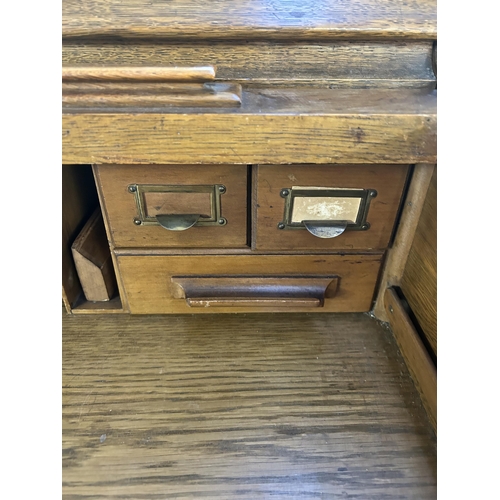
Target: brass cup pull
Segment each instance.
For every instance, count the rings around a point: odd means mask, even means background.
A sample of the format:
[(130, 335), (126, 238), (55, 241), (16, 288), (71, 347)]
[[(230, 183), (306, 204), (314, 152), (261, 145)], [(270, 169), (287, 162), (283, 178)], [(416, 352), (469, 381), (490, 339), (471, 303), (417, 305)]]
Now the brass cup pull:
[(192, 227), (197, 223), (201, 216), (202, 215), (196, 214), (156, 214), (156, 219), (161, 226), (166, 229), (172, 231), (183, 231), (188, 229)]
[(309, 233), (319, 238), (333, 238), (341, 235), (345, 231), (347, 227), (353, 221), (302, 221), (302, 223)]

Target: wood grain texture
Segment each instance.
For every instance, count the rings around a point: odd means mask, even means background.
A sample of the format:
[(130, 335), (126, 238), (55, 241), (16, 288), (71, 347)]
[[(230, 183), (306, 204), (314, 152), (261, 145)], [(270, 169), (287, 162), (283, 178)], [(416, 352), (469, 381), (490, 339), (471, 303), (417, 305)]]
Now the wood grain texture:
[(190, 107), (236, 107), (241, 105), (242, 85), (221, 83), (207, 84), (193, 84), (131, 83), (87, 83), (81, 84), (73, 83), (63, 85), (62, 103), (64, 112), (97, 108), (130, 108), (131, 110), (139, 108)]
[(392, 286), (399, 286), (403, 275), (406, 263), (424, 205), (426, 195), (432, 176), (434, 169), (434, 165), (430, 164), (417, 164), (414, 169), (397, 229), (392, 247), (388, 250), (384, 265), (373, 312), (376, 317), (382, 321), (388, 321), (384, 301), (386, 289)]
[(97, 66), (63, 66), (62, 71), (62, 81), (117, 81), (122, 82), (131, 81), (154, 82), (204, 82), (214, 79), (216, 70), (213, 66), (184, 67), (172, 66), (150, 67), (134, 65), (129, 67), (115, 66), (109, 67)]
[[(268, 166), (258, 166), (257, 179), (257, 206), (255, 218), (256, 230), (255, 248), (259, 250), (347, 250), (384, 250), (387, 246), (393, 228), (408, 170), (408, 165), (379, 165), (375, 167), (368, 165), (293, 165)], [(366, 231), (346, 231), (340, 236), (328, 239), (318, 238), (309, 233), (305, 228), (301, 230), (278, 230), (278, 223), (284, 220), (285, 201), (280, 195), (281, 190), (292, 186), (334, 188), (372, 189), (377, 191), (377, 196), (371, 200), (367, 218), (371, 228)]]
[[(307, 276), (339, 276), (338, 288), (334, 297), (325, 299), (323, 307), (317, 308), (317, 312), (363, 312), (371, 309), (375, 286), (383, 254), (365, 255), (271, 255), (197, 255), (183, 256), (181, 250), (180, 255), (117, 256), (118, 264), (126, 292), (126, 297), (131, 314), (144, 314), (213, 313), (212, 308), (190, 308), (183, 298), (178, 298), (177, 286), (172, 281), (172, 276), (213, 277), (243, 275), (254, 278), (284, 276), (289, 278)], [(259, 307), (247, 307), (219, 307), (216, 312), (227, 313), (260, 312)], [(298, 307), (292, 310), (288, 307), (279, 308), (275, 311), (302, 312), (308, 311)]]
[[(110, 233), (110, 238), (115, 247), (144, 247), (148, 248), (175, 247), (221, 248), (230, 247), (247, 247), (247, 166), (219, 165), (210, 169), (197, 165), (153, 165), (149, 166), (119, 165), (99, 165), (95, 167), (96, 177), (102, 196), (102, 203)], [(138, 214), (135, 196), (128, 191), (128, 185), (137, 184), (171, 186), (198, 186), (222, 184), (226, 187), (226, 192), (221, 195), (221, 215), (227, 219), (227, 224), (223, 226), (195, 226), (185, 231), (169, 231), (158, 225), (135, 226), (134, 219)]]
[(322, 90), (316, 89), (288, 90), (278, 89), (243, 93), (242, 107), (227, 110), (217, 109), (204, 113), (202, 109), (182, 112), (117, 113), (88, 110), (85, 114), (63, 114), (62, 126), (63, 162), (68, 163), (231, 163), (239, 164), (266, 163), (400, 163), (436, 162), (436, 93), (418, 90)]
[(425, 336), (436, 356), (437, 356), (437, 169), (435, 168), (425, 200), (411, 248), (409, 252), (401, 282), (401, 288)]
[(102, 37), (181, 39), (232, 39), (236, 38), (253, 39), (323, 39), (342, 38), (359, 39), (374, 38), (437, 39), (436, 0), (404, 1), (384, 0), (359, 0), (348, 2), (324, 0), (221, 0), (214, 2), (205, 2), (198, 0), (170, 0), (168, 4), (151, 2), (147, 0), (130, 0), (126, 2), (119, 0), (63, 0), (62, 37), (104, 38)]
[(415, 385), (420, 394), (424, 406), (435, 431), (437, 431), (437, 375), (436, 368), (431, 359), (425, 347), (419, 337), (410, 319), (406, 313), (396, 293), (392, 288), (387, 288), (385, 294), (385, 300), (384, 302), (390, 326)]
[(155, 500), (231, 499), (236, 500), (346, 498), (377, 500), (401, 499), (426, 500), (436, 497), (436, 441), (416, 391), (390, 332), (365, 315), (296, 315), (291, 323), (286, 315), (258, 315), (170, 316), (63, 317), (63, 499), (132, 499)]
[(196, 43), (184, 41), (162, 41), (121, 40), (120, 42), (102, 41), (98, 43), (65, 43), (62, 48), (62, 65), (138, 66), (196, 65), (204, 61), (214, 64), (217, 68), (216, 81), (227, 81), (243, 83), (247, 89), (249, 85), (271, 86), (276, 85), (314, 85), (326, 87), (391, 87), (436, 85), (432, 67), (432, 42), (338, 41), (328, 43), (291, 41), (287, 43), (274, 42), (222, 41), (201, 42)]

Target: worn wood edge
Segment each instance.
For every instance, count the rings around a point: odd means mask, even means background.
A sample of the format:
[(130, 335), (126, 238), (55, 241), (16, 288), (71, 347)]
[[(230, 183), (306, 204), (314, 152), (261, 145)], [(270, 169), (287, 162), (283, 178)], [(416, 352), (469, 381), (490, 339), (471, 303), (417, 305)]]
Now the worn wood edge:
[(72, 309), (68, 298), (65, 289), (63, 285), (62, 287), (62, 299), (65, 310), (67, 314), (71, 314), (72, 313)]
[(234, 84), (214, 83), (209, 85), (201, 84), (162, 84), (140, 83), (131, 85), (122, 83), (114, 84), (114, 82), (94, 85), (90, 84), (79, 85), (75, 84), (67, 85), (63, 84), (63, 91), (62, 98), (63, 112), (74, 112), (78, 110), (84, 111), (89, 108), (101, 108), (105, 109), (117, 107), (132, 109), (154, 107), (229, 107), (241, 105), (242, 89), (240, 84)]
[(435, 22), (431, 21), (419, 28), (403, 27), (401, 22), (395, 23), (393, 27), (387, 27), (383, 29), (375, 27), (354, 28), (350, 27), (315, 27), (308, 29), (280, 26), (275, 28), (226, 26), (224, 30), (213, 31), (212, 26), (205, 26), (201, 24), (194, 30), (184, 26), (175, 27), (171, 26), (166, 27), (160, 26), (153, 32), (150, 26), (129, 26), (125, 28), (104, 28), (100, 29), (84, 28), (69, 26), (63, 22), (63, 43), (85, 43), (119, 39), (132, 40), (144, 40), (160, 42), (181, 40), (195, 42), (200, 40), (200, 33), (204, 33), (201, 39), (209, 41), (233, 41), (237, 42), (243, 39), (253, 41), (323, 41), (342, 40), (365, 41), (381, 40), (388, 41), (434, 41), (437, 37), (437, 27)]
[(102, 210), (102, 215), (109, 245), (118, 288), (118, 292), (122, 308), (124, 312), (130, 312), (126, 295), (125, 288), (123, 284), (118, 262), (117, 257), (114, 251), (114, 246), (111, 229), (110, 229), (107, 210), (105, 201), (100, 184), (99, 171), (96, 165), (92, 164), (92, 170), (96, 186), (100, 206)]
[(423, 405), (428, 415), (434, 430), (437, 435), (437, 370), (423, 344), (409, 317), (406, 313), (395, 291), (391, 287), (385, 290), (385, 297), (384, 304), (390, 327), (413, 380), (422, 400)]
[(119, 296), (114, 296), (111, 300), (104, 302), (93, 302), (83, 299), (77, 302), (77, 303), (71, 312), (75, 315), (116, 314), (129, 314), (122, 306), (122, 302)]
[(149, 67), (143, 66), (131, 67), (75, 66), (63, 66), (62, 71), (62, 81), (136, 81), (159, 82), (199, 82), (210, 81), (215, 78), (216, 68), (210, 64), (205, 66), (189, 67)]
[(407, 194), (405, 198), (404, 205), (394, 241), (392, 246), (388, 251), (383, 267), (373, 311), (374, 316), (381, 321), (388, 321), (385, 303), (386, 289), (392, 286), (399, 286), (402, 278), (408, 256), (423, 208), (427, 192), (429, 188), (435, 166), (432, 162), (431, 164), (416, 164), (414, 168), (413, 174)]
[[(248, 164), (320, 163), (435, 163), (437, 158), (436, 141), (437, 118), (435, 114), (333, 114), (329, 115), (311, 114), (273, 114), (257, 115), (227, 112), (223, 113), (201, 113), (196, 115), (169, 113), (123, 114), (63, 114), (63, 163), (124, 163), (137, 164), (166, 163), (215, 164), (219, 163)], [(270, 128), (281, 131), (270, 140), (269, 133)], [(193, 126), (194, 118), (201, 126)]]
[(288, 256), (297, 255), (341, 255), (345, 256), (356, 255), (380, 255), (383, 253), (379, 250), (354, 250), (350, 249), (346, 250), (333, 249), (301, 250), (253, 250), (249, 247), (241, 248), (222, 248), (218, 249), (210, 248), (196, 248), (182, 247), (160, 248), (118, 247), (114, 247), (114, 253), (118, 256), (135, 256), (190, 255), (284, 255)]

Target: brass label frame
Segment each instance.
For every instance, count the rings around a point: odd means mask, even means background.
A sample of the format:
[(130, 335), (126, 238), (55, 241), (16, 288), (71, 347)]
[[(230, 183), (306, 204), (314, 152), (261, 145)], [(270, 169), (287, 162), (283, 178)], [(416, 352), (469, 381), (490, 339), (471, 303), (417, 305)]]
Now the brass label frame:
[[(377, 191), (373, 189), (347, 188), (323, 188), (289, 187), (280, 189), (280, 196), (285, 199), (283, 221), (278, 224), (278, 228), (284, 230), (289, 230), (306, 229), (305, 225), (301, 222), (292, 222), (292, 216), (295, 198), (301, 197), (316, 198), (360, 198), (360, 203), (355, 223), (348, 223), (345, 230), (356, 231), (367, 231), (370, 227), (370, 223), (366, 221), (370, 205), (371, 199), (377, 196)], [(332, 224), (336, 220), (324, 220), (325, 224)], [(345, 222), (340, 220), (337, 222)]]
[(137, 210), (137, 215), (134, 219), (134, 224), (147, 226), (156, 225), (160, 225), (155, 216), (149, 216), (146, 214), (145, 199), (144, 194), (153, 192), (158, 193), (208, 193), (210, 196), (210, 204), (211, 210), (210, 217), (201, 217), (193, 226), (219, 226), (224, 225), (228, 222), (221, 214), (221, 195), (226, 192), (226, 188), (223, 184), (205, 185), (166, 185), (132, 184), (128, 186), (128, 191), (134, 194)]

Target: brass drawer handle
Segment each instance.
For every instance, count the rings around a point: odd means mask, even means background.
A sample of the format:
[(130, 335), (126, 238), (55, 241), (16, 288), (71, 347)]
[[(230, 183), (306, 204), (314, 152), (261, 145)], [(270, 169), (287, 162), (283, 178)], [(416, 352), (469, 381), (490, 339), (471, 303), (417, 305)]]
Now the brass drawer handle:
[[(226, 218), (221, 215), (221, 196), (226, 192), (226, 188), (223, 184), (209, 185), (158, 185), (132, 184), (128, 186), (128, 191), (134, 195), (137, 209), (137, 215), (134, 219), (134, 224), (138, 226), (158, 225), (170, 231), (183, 231), (195, 226), (224, 226), (227, 222)], [(189, 213), (157, 213), (163, 208), (178, 208), (178, 202), (188, 203), (186, 209), (203, 210), (205, 211), (197, 214)]]
[(320, 238), (332, 238), (340, 236), (347, 230), (369, 230), (370, 224), (366, 221), (371, 199), (377, 196), (377, 191), (372, 189), (309, 187), (282, 188), (280, 194), (285, 200), (283, 221), (278, 223), (278, 229), (282, 230), (297, 229), (305, 229), (314, 236)]
[(245, 276), (174, 276), (170, 279), (174, 286), (173, 298), (184, 298), (189, 307), (257, 307), (264, 306), (275, 307), (279, 306), (292, 307), (323, 307), (325, 299), (334, 297), (337, 291), (339, 277), (334, 275), (330, 276)]
[(192, 227), (197, 223), (201, 216), (202, 215), (196, 214), (156, 214), (156, 219), (161, 226), (168, 230), (175, 231), (181, 231), (186, 230)]

